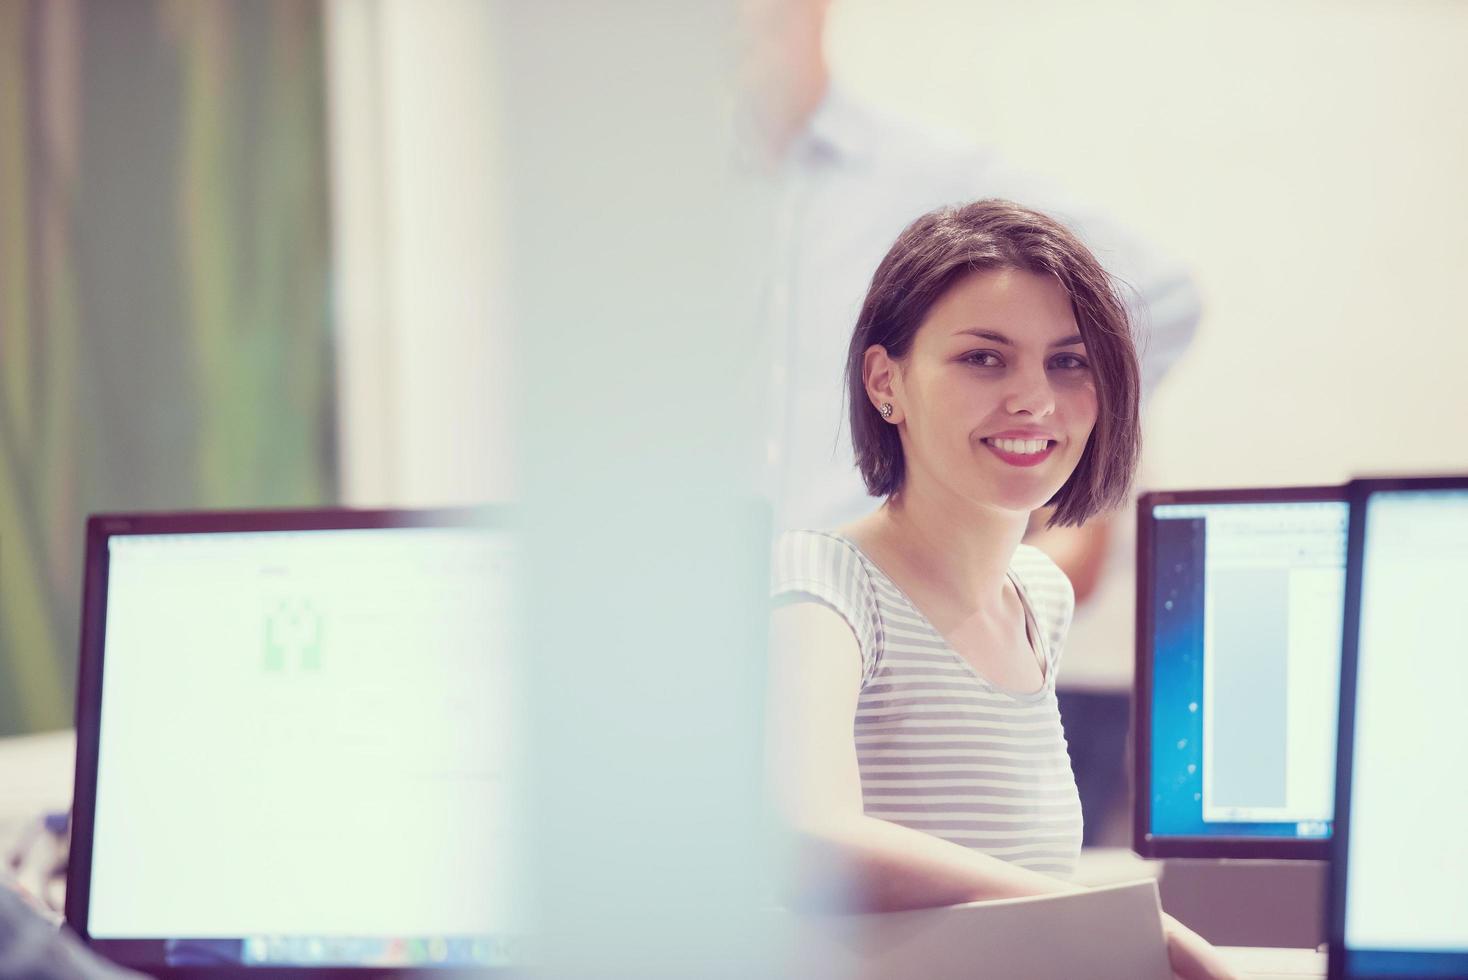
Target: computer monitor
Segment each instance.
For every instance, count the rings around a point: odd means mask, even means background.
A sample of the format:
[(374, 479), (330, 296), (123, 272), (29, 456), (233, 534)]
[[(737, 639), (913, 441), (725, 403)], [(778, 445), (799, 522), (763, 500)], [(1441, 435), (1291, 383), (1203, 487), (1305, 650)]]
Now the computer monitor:
[(279, 970), (500, 967), (509, 963), (523, 926), (515, 884), (513, 663), (509, 653), (515, 557), (510, 528), (500, 511), (328, 511), (97, 516), (88, 521), (78, 703), (74, 833), (66, 905), (68, 923), (96, 950), (118, 962), (159, 976), (177, 972), (263, 976)]
[(1149, 492), (1139, 499), (1134, 734), (1135, 764), (1134, 849), (1147, 857), (1327, 859), (1333, 813), (1335, 737), (1347, 511), (1343, 486)]
[(1334, 979), (1468, 977), (1468, 685), (1468, 476), (1354, 482), (1350, 487), (1351, 510), (1339, 728), (1337, 818), (1330, 887), (1329, 976)]

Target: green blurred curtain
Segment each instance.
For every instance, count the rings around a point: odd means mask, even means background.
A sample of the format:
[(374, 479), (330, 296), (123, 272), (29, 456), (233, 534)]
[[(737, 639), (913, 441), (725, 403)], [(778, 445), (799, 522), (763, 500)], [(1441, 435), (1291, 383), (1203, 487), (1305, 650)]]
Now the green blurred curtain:
[(71, 722), (85, 514), (101, 510), (307, 505), (336, 499), (334, 391), (331, 355), (322, 11), (314, 0), (239, 3), (210, 0), (0, 0), (0, 735), (62, 727)]

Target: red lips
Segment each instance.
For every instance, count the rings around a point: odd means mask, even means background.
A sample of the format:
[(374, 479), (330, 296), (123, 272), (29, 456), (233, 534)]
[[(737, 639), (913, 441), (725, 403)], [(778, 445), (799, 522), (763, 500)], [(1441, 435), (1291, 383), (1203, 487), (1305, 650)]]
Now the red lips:
[(1022, 467), (1032, 467), (1038, 465), (1047, 459), (1059, 444), (1053, 440), (1047, 442), (1046, 447), (1037, 452), (1031, 453), (1012, 453), (1000, 448), (985, 440), (983, 445), (1002, 460), (1011, 465)]

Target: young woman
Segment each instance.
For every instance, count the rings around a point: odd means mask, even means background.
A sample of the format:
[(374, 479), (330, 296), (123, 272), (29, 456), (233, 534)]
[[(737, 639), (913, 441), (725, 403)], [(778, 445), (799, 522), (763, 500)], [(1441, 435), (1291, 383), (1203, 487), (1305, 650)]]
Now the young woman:
[[(872, 912), (1069, 891), (1081, 841), (1081, 812), (1056, 703), (1055, 677), (1073, 606), (1071, 583), (1045, 554), (1020, 542), (1033, 511), (1053, 505), (1052, 525), (1074, 525), (1125, 500), (1139, 449), (1138, 368), (1125, 308), (1100, 264), (1066, 228), (1036, 212), (1000, 200), (925, 214), (902, 233), (874, 275), (850, 344), (846, 373), (856, 460), (871, 494), (886, 499), (872, 514), (838, 530), (788, 532), (776, 545), (771, 717), (773, 792), (795, 841), (794, 903)], [(1229, 975), (1209, 945), (1167, 916), (1164, 925), (1175, 970), (1191, 978)]]

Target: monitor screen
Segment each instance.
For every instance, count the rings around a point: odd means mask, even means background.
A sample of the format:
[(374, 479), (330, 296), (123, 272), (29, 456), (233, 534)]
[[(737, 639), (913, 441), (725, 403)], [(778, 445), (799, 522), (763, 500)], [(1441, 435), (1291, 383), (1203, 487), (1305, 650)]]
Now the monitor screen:
[(511, 544), (506, 531), (482, 525), (120, 534), (105, 538), (105, 603), (85, 934), (101, 951), (137, 966), (233, 962), (256, 966), (500, 966), (521, 926), (515, 916), (512, 807)]
[(1334, 805), (1334, 763), (1347, 515), (1343, 488), (1298, 488), (1290, 490), (1201, 491), (1145, 495), (1139, 503), (1137, 735), (1137, 850), (1149, 856), (1326, 858)]
[(1342, 833), (1335, 852), (1332, 975), (1344, 977), (1468, 976), (1468, 795), (1468, 726), (1463, 721), (1468, 685), (1468, 478), (1451, 487), (1434, 480), (1420, 487), (1362, 485), (1353, 511), (1351, 580), (1342, 706), (1341, 789)]

